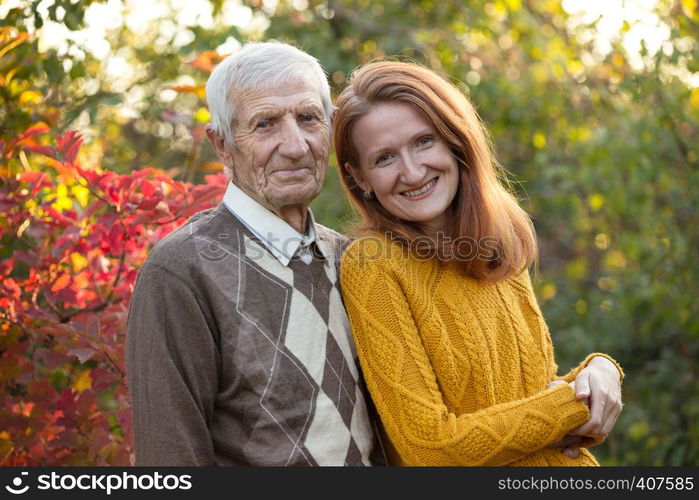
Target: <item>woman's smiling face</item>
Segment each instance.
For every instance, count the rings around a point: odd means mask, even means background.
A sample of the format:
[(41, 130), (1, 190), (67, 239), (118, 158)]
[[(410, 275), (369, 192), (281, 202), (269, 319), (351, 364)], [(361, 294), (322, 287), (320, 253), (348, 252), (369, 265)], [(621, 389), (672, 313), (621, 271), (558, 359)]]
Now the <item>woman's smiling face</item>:
[(445, 231), (450, 216), (449, 208), (458, 190), (459, 176), (457, 162), (450, 149), (419, 110), (406, 102), (381, 103), (358, 120), (353, 129), (352, 136), (360, 165), (346, 165), (361, 188), (365, 191), (371, 190), (380, 204), (391, 214), (403, 220), (421, 223), (420, 227), (428, 232)]

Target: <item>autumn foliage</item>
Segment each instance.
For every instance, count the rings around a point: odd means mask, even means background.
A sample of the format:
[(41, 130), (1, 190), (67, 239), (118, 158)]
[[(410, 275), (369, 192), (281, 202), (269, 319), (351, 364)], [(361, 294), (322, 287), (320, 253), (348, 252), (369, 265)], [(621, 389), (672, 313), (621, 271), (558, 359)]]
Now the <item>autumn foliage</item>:
[[(699, 464), (699, 265), (699, 35), (697, 0), (642, 1), (643, 19), (632, 15), (639, 3), (490, 0), (486, 2), (417, 2), (405, 0), (237, 2), (203, 1), (194, 16), (189, 2), (160, 2), (158, 18), (147, 19), (145, 2), (121, 2), (119, 28), (105, 30), (103, 43), (88, 42), (80, 33), (91, 14), (106, 18), (103, 8), (120, 2), (73, 0), (49, 2), (0, 2), (0, 154), (0, 464), (122, 464), (130, 461), (129, 426), (121, 353), (126, 312), (135, 274), (149, 248), (193, 212), (210, 205), (221, 192), (223, 176), (204, 177), (222, 169), (204, 134), (209, 118), (204, 86), (214, 65), (247, 40), (277, 39), (292, 42), (320, 60), (335, 95), (356, 66), (377, 58), (409, 58), (440, 72), (468, 93), (491, 133), (499, 162), (510, 172), (516, 194), (534, 220), (540, 252), (539, 277), (532, 282), (555, 344), (561, 371), (577, 365), (588, 352), (608, 352), (625, 367), (624, 409), (611, 435), (594, 453), (603, 465), (678, 466)], [(332, 154), (327, 179), (312, 207), (317, 221), (345, 233), (352, 220)], [(629, 16), (609, 40), (603, 33), (611, 18), (572, 15), (565, 4), (584, 4), (589, 13), (625, 11)], [(71, 36), (58, 46), (38, 43), (50, 23), (62, 23)]]
[(223, 173), (206, 176), (206, 183), (195, 186), (174, 180), (156, 169), (142, 169), (125, 176), (106, 170), (82, 167), (78, 159), (82, 138), (73, 130), (47, 141), (48, 128), (40, 125), (30, 128), (10, 141), (0, 142), (3, 158), (20, 158), (24, 170), (13, 175), (4, 171), (0, 183), (0, 345), (0, 465), (129, 465), (132, 457), (129, 406), (123, 354), (128, 305), (138, 270), (150, 247), (194, 213), (211, 206), (221, 197), (226, 182)]

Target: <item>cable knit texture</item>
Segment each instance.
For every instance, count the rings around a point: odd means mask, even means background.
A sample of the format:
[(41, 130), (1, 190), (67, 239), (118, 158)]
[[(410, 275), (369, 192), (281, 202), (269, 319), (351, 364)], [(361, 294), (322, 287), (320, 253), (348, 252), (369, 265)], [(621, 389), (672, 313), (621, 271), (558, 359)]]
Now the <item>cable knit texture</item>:
[(577, 459), (567, 458), (560, 449), (546, 448), (589, 419), (589, 411), (566, 383), (549, 389), (548, 384), (555, 379), (573, 380), (588, 360), (563, 377), (558, 377), (550, 335), (535, 298), (527, 271), (515, 277), (493, 284), (484, 283), (461, 275), (456, 269), (433, 260), (419, 260), (408, 255), (400, 245), (377, 236), (358, 239), (347, 248), (341, 263), (341, 282), (344, 299), (356, 341), (359, 358), (366, 382), (381, 418), (395, 465), (486, 465), (557, 466), (600, 465), (586, 448)]

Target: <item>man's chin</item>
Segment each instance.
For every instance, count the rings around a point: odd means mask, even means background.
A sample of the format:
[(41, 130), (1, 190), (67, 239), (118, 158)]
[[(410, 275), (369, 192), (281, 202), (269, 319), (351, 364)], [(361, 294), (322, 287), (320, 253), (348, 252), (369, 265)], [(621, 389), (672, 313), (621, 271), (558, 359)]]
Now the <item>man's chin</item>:
[(281, 188), (270, 190), (265, 197), (274, 207), (297, 206), (301, 206), (308, 207), (311, 203), (319, 194), (321, 189), (320, 185), (306, 183), (298, 185), (289, 185)]

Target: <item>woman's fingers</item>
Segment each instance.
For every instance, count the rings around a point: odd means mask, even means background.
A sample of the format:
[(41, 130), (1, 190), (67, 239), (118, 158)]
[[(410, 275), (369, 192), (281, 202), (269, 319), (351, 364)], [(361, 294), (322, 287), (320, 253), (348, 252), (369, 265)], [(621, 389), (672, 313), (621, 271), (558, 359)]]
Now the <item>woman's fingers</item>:
[(620, 395), (616, 397), (609, 398), (605, 408), (602, 427), (601, 432), (605, 435), (610, 433), (614, 426), (622, 410), (622, 406), (621, 399)]
[(607, 391), (603, 386), (593, 382), (591, 389), (591, 393), (588, 399), (588, 403), (590, 410), (590, 417), (588, 421), (579, 428), (575, 434), (596, 436), (605, 434), (604, 429), (607, 423), (604, 419), (605, 415), (605, 408), (607, 404)]
[(572, 434), (567, 434), (559, 441), (548, 446), (548, 448), (561, 448), (578, 447), (584, 438), (580, 436), (570, 435)]
[(585, 369), (581, 371), (581, 372), (575, 380), (575, 390), (577, 399), (585, 399), (589, 397), (591, 393), (590, 384), (590, 380), (591, 372)]
[(574, 435), (588, 436), (597, 444), (603, 441), (613, 428), (618, 418), (622, 408), (621, 397), (621, 389), (619, 377), (616, 367), (603, 357), (597, 357), (590, 361), (587, 367), (580, 372), (576, 378), (576, 396), (580, 399), (587, 394), (587, 402), (590, 409), (590, 419), (579, 427), (570, 432)]
[[(590, 417), (587, 422), (572, 431), (562, 440), (550, 447), (563, 447), (563, 452), (568, 456), (579, 455), (579, 447), (589, 447), (602, 443), (613, 428), (621, 412), (622, 407), (620, 378), (616, 367), (605, 358), (599, 356), (592, 359), (588, 364), (577, 376), (574, 382), (569, 384), (575, 393), (577, 399), (585, 401), (590, 410)], [(565, 382), (561, 380), (555, 380), (549, 383), (549, 388)], [(568, 440), (568, 436), (577, 436), (580, 440), (575, 443)]]

